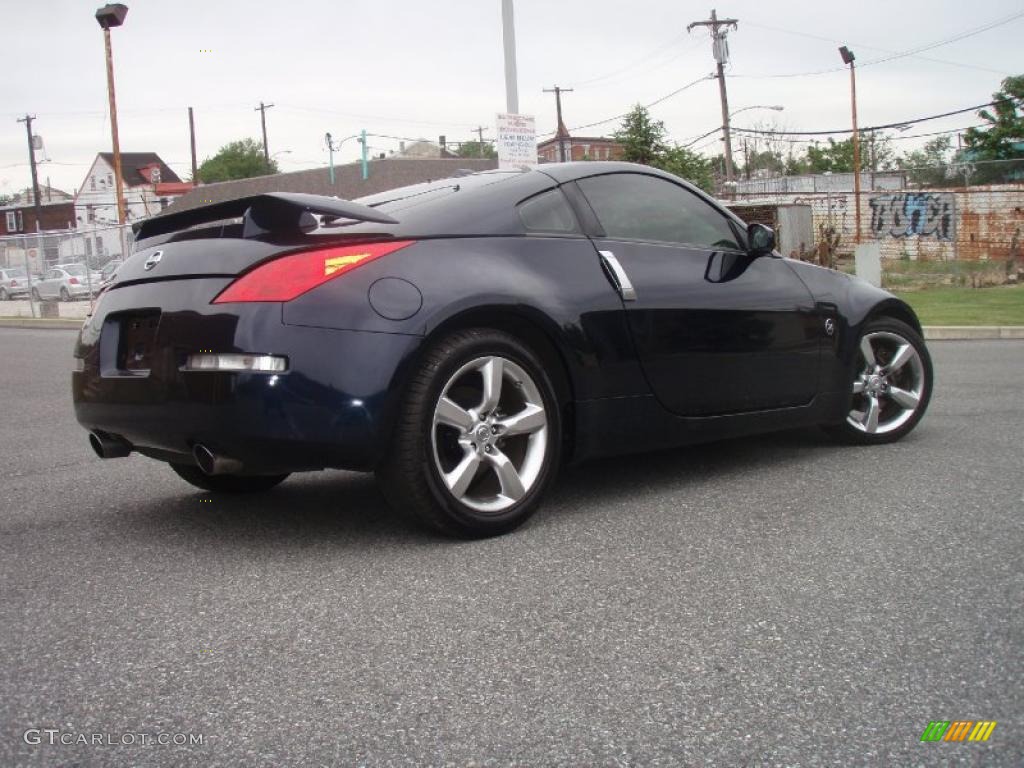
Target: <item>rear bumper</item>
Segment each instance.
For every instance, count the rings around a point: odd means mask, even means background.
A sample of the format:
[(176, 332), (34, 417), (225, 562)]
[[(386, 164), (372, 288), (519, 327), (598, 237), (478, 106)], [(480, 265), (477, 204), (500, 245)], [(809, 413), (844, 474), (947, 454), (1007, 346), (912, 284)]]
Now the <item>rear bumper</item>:
[[(361, 470), (372, 469), (380, 460), (390, 432), (400, 368), (420, 344), (419, 336), (284, 325), (279, 304), (211, 305), (207, 302), (228, 282), (220, 278), (163, 282), (111, 290), (104, 294), (93, 316), (82, 330), (76, 352), (82, 369), (71, 374), (76, 418), (85, 428), (123, 437), (139, 452), (156, 458), (190, 463), (192, 447), (200, 442), (215, 452), (239, 460), (252, 472), (287, 471), (333, 467)], [(150, 357), (148, 376), (117, 370), (118, 326), (128, 312), (157, 307), (161, 312)], [(290, 365), (284, 374), (180, 371), (187, 355), (204, 350), (285, 355)]]

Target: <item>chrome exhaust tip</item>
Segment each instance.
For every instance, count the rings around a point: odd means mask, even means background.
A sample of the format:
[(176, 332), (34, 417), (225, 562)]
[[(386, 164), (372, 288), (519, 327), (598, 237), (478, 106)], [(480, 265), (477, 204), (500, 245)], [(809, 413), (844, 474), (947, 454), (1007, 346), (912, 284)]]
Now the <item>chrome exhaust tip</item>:
[(244, 466), (238, 460), (218, 455), (202, 444), (196, 444), (193, 449), (193, 457), (200, 470), (209, 476), (240, 473)]
[(132, 446), (122, 438), (97, 432), (89, 432), (89, 444), (100, 459), (107, 459), (127, 457), (132, 451)]

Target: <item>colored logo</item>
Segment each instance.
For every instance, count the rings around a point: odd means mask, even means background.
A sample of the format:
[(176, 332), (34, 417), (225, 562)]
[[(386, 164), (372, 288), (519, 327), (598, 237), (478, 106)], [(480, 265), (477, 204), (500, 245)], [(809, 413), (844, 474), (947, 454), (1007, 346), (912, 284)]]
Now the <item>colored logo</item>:
[(997, 724), (997, 721), (930, 721), (923, 733), (920, 740), (924, 742), (951, 741), (961, 741), (983, 742), (988, 740)]

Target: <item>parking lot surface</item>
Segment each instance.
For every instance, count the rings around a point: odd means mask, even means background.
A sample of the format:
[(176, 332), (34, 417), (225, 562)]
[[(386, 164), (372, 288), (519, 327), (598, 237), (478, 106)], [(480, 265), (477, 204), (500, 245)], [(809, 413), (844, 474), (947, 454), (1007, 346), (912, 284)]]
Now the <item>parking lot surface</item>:
[[(840, 448), (812, 430), (598, 462), (565, 471), (554, 495), (530, 524), (510, 536), (479, 542), (452, 542), (424, 533), (387, 508), (369, 476), (335, 471), (296, 476), (266, 495), (224, 499), (197, 492), (161, 464), (139, 457), (103, 462), (94, 457), (69, 404), (72, 332), (0, 329), (4, 461), (0, 473), (0, 766), (19, 765), (776, 765), (1021, 765), (1024, 760), (1024, 406), (1024, 341), (932, 343), (937, 383), (929, 414), (904, 442), (880, 448)], [(923, 730), (933, 720), (996, 720), (987, 743), (920, 743)], [(160, 734), (202, 736), (202, 745), (142, 743)], [(107, 737), (103, 744), (59, 743), (96, 734)], [(54, 744), (26, 730), (59, 730)]]

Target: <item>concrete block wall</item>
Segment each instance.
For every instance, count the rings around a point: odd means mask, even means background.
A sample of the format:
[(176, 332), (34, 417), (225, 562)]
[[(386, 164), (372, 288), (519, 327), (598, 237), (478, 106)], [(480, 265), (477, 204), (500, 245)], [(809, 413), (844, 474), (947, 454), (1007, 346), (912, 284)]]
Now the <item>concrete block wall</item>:
[[(1024, 185), (995, 185), (984, 187), (925, 190), (864, 190), (861, 195), (861, 241), (878, 240), (881, 245), (883, 259), (1004, 260), (1010, 256), (1016, 238), (1018, 253), (1024, 256)], [(855, 196), (851, 193), (806, 193), (777, 195), (770, 199), (758, 198), (757, 203), (803, 203), (811, 206), (815, 235), (820, 240), (820, 228), (831, 222), (840, 233), (839, 254), (852, 254), (855, 238)]]

